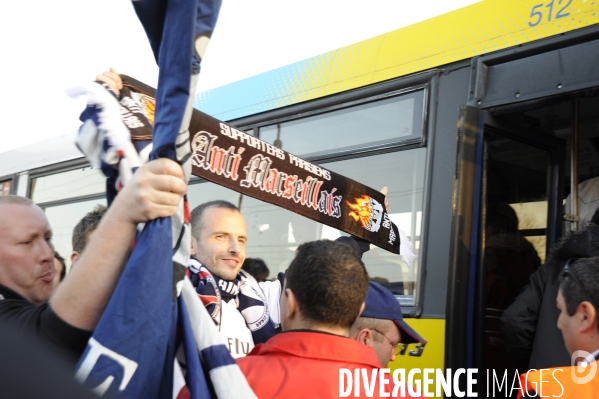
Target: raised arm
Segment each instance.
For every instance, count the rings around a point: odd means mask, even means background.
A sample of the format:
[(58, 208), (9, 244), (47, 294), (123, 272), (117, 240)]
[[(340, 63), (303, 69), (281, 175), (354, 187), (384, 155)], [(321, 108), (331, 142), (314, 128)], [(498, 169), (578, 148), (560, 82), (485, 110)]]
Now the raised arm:
[(93, 330), (109, 301), (126, 262), (135, 234), (137, 224), (161, 217), (168, 217), (175, 214), (180, 198), (186, 191), (182, 168), (172, 160), (158, 159), (139, 168), (131, 180), (117, 196), (101, 222), (77, 265), (52, 296), (50, 305), (56, 315), (72, 326), (85, 330)]

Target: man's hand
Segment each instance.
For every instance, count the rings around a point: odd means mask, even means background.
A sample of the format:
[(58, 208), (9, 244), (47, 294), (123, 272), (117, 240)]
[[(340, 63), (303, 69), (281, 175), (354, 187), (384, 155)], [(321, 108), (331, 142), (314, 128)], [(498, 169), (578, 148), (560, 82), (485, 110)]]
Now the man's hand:
[(168, 217), (175, 214), (181, 198), (186, 192), (187, 187), (184, 178), (183, 168), (174, 161), (162, 158), (150, 162), (144, 165), (137, 170), (130, 181), (117, 196), (113, 205), (114, 212), (118, 212), (119, 216), (133, 224), (146, 222), (161, 217)]
[(183, 179), (183, 169), (175, 162), (168, 159), (159, 159), (150, 162), (139, 168), (130, 181), (116, 197), (91, 238), (76, 267), (69, 273), (69, 277), (61, 283), (51, 298), (51, 309), (65, 322), (78, 328), (90, 331), (95, 328), (108, 303), (125, 265), (138, 223), (175, 214), (181, 197), (186, 191), (186, 185)]
[(101, 74), (96, 76), (96, 81), (102, 82), (108, 85), (112, 88), (119, 94), (121, 89), (123, 88), (123, 83), (121, 77), (115, 69), (111, 67), (110, 71), (106, 71)]
[(183, 169), (176, 162), (163, 158), (149, 162), (138, 169), (131, 179), (118, 195), (102, 219), (76, 266), (58, 287), (50, 300), (50, 305), (56, 315), (72, 326), (90, 331), (95, 328), (118, 282), (127, 259), (138, 223), (146, 222), (153, 219), (175, 215), (180, 200), (187, 188), (183, 176)]
[(384, 203), (386, 212), (389, 213), (389, 202), (387, 197), (388, 191), (388, 186), (387, 188), (386, 186), (382, 188), (380, 192), (385, 196), (385, 199)]

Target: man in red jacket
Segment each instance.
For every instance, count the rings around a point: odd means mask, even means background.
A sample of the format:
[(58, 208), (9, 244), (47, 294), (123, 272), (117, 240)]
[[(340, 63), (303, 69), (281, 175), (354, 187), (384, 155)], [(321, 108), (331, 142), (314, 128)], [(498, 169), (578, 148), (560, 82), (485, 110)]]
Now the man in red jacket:
[(361, 377), (359, 396), (379, 398), (382, 393), (392, 391), (391, 378), (387, 373), (387, 383), (380, 390), (379, 375), (372, 379), (373, 371), (381, 366), (372, 348), (349, 338), (349, 330), (363, 309), (368, 286), (368, 275), (357, 253), (342, 243), (323, 240), (306, 243), (298, 247), (295, 257), (287, 271), (281, 301), (281, 320), (283, 333), (276, 335), (265, 343), (257, 346), (244, 358), (237, 360), (255, 394), (261, 399), (291, 397), (314, 398), (318, 397), (329, 398), (342, 396), (341, 376), (346, 369), (354, 376), (356, 368), (369, 377), (366, 388)]

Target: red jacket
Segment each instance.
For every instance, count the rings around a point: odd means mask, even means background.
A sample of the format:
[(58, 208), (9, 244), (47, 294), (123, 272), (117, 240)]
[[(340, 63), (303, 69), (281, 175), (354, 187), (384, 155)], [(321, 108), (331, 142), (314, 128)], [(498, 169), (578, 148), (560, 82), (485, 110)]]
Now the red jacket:
[[(352, 374), (356, 368), (366, 369), (369, 383), (372, 376), (372, 370), (381, 368), (373, 349), (354, 340), (336, 335), (311, 331), (290, 331), (276, 335), (263, 344), (257, 346), (244, 358), (236, 359), (249, 384), (260, 399), (275, 398), (338, 398), (340, 391), (340, 369), (349, 369)], [(367, 397), (379, 398), (379, 378), (377, 374), (373, 395), (367, 396), (364, 391), (364, 382), (360, 382), (360, 397)], [(393, 388), (392, 375), (386, 375), (389, 382), (384, 391), (391, 392)], [(353, 387), (349, 397), (355, 397)]]

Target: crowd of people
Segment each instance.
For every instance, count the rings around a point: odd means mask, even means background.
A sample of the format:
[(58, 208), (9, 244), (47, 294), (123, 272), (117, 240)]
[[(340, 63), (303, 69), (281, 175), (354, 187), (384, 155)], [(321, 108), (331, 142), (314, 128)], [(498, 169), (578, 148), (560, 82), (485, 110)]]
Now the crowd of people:
[[(379, 368), (394, 360), (400, 343), (425, 342), (403, 319), (398, 301), (386, 288), (370, 281), (361, 257), (370, 245), (355, 237), (343, 237), (336, 241), (323, 240), (304, 243), (300, 246), (287, 271), (268, 281), (268, 269), (261, 259), (246, 259), (245, 248), (247, 237), (244, 218), (236, 206), (225, 201), (213, 201), (198, 206), (191, 214), (191, 255), (188, 274), (231, 353), (236, 358), (250, 385), (259, 397), (280, 397), (302, 389), (305, 395), (337, 396), (339, 368)], [(140, 168), (131, 182), (119, 194), (109, 209), (98, 207), (87, 214), (74, 228), (70, 271), (66, 273), (66, 260), (53, 250), (51, 227), (42, 209), (26, 197), (10, 195), (0, 197), (0, 318), (3, 324), (13, 326), (18, 336), (21, 330), (33, 335), (40, 345), (73, 367), (82, 354), (124, 267), (137, 224), (172, 215), (185, 189), (180, 167), (172, 161), (161, 159), (149, 163)], [(300, 383), (307, 373), (323, 383), (308, 385)], [(282, 369), (290, 372), (281, 372), (279, 381), (263, 371)], [(261, 324), (252, 323), (256, 310), (267, 316)], [(259, 293), (260, 306), (256, 306), (256, 295), (248, 295), (248, 290)], [(252, 301), (251, 316), (247, 313), (248, 301)], [(289, 380), (296, 370), (297, 381)]]
[[(307, 242), (299, 246), (287, 270), (268, 281), (269, 271), (263, 259), (246, 258), (247, 233), (244, 217), (236, 206), (226, 201), (218, 200), (201, 204), (192, 211), (189, 222), (191, 226), (190, 256), (187, 274), (233, 358), (237, 360), (251, 387), (260, 398), (296, 395), (331, 397), (337, 396), (339, 368), (382, 368), (394, 360), (400, 343), (427, 342), (403, 321), (399, 302), (389, 290), (370, 280), (361, 258), (371, 244), (356, 237), (342, 237), (335, 241), (326, 240)], [(52, 242), (52, 229), (43, 210), (28, 198), (12, 195), (0, 196), (0, 320), (17, 340), (25, 336), (44, 348), (39, 355), (57, 358), (72, 371), (83, 353), (103, 313), (125, 267), (138, 224), (174, 215), (186, 189), (183, 170), (176, 162), (159, 158), (140, 167), (108, 208), (99, 206), (87, 213), (74, 228), (68, 274), (66, 258), (55, 252)], [(120, 77), (112, 71), (102, 75), (115, 89), (119, 89)], [(306, 385), (301, 380), (310, 376), (323, 382)], [(280, 379), (274, 379), (267, 371), (280, 370)], [(298, 376), (295, 382), (288, 377), (294, 374)]]
[[(400, 344), (427, 342), (403, 321), (400, 304), (391, 292), (369, 278), (361, 257), (370, 245), (355, 237), (343, 237), (336, 242), (324, 240), (305, 243), (299, 246), (287, 271), (268, 281), (268, 269), (262, 260), (246, 260), (245, 249), (247, 238), (244, 217), (236, 206), (226, 201), (212, 201), (198, 206), (191, 214), (192, 236), (189, 275), (200, 298), (217, 298), (203, 302), (257, 397), (311, 396), (336, 397), (338, 369), (371, 369), (384, 367), (395, 358)], [(66, 275), (66, 261), (52, 247), (52, 230), (43, 211), (27, 197), (0, 196), (0, 315), (6, 333), (33, 335), (37, 346), (44, 347), (37, 355), (58, 357), (72, 367), (81, 355), (123, 268), (137, 223), (172, 214), (185, 187), (176, 163), (158, 159), (141, 168), (136, 179), (120, 193), (110, 210), (100, 206), (88, 213), (74, 228), (70, 272)], [(586, 353), (579, 361), (590, 363), (599, 357), (599, 258), (596, 253), (596, 218), (579, 230), (571, 233), (555, 246), (546, 264), (531, 276), (531, 283), (504, 314), (502, 321), (510, 350), (519, 362), (528, 362), (530, 368), (569, 367), (571, 356)], [(245, 290), (261, 291), (261, 306), (251, 306), (267, 315), (268, 322), (261, 325), (249, 322), (245, 307), (250, 299)], [(561, 387), (586, 395), (593, 384)], [(534, 392), (536, 378), (543, 378), (533, 372), (522, 383)], [(307, 376), (312, 376), (314, 384), (302, 384)], [(128, 210), (133, 201), (137, 204), (135, 213)], [(78, 389), (66, 383), (61, 389)], [(278, 370), (274, 374), (263, 370)]]
[[(394, 361), (401, 343), (427, 343), (403, 319), (399, 303), (391, 292), (370, 279), (361, 258), (370, 245), (355, 237), (343, 237), (336, 241), (321, 240), (304, 243), (297, 248), (296, 255), (286, 271), (268, 281), (268, 267), (259, 259), (246, 259), (245, 247), (248, 240), (244, 217), (236, 206), (226, 201), (219, 200), (202, 204), (191, 212), (191, 254), (188, 275), (229, 349), (258, 398), (301, 396), (337, 397), (339, 369), (377, 369)], [(51, 227), (42, 209), (27, 198), (13, 195), (0, 196), (0, 317), (4, 334), (31, 337), (42, 348), (38, 356), (55, 356), (72, 368), (82, 354), (124, 267), (137, 224), (172, 215), (185, 189), (180, 168), (176, 163), (163, 159), (150, 162), (139, 169), (131, 183), (125, 187), (109, 209), (100, 206), (88, 213), (74, 228), (70, 271), (66, 275), (66, 261), (53, 248)], [(572, 232), (555, 246), (546, 264), (531, 276), (531, 282), (503, 315), (502, 322), (509, 348), (515, 359), (533, 369), (569, 367), (571, 357), (590, 365), (599, 357), (599, 260), (596, 239), (599, 214), (580, 230)], [(566, 389), (585, 397), (596, 389), (595, 384), (545, 387), (546, 391)], [(521, 383), (533, 392), (542, 376), (532, 372)], [(19, 347), (6, 338), (1, 342), (7, 349)], [(66, 382), (64, 389), (79, 389)], [(303, 384), (308, 377), (313, 383)]]
[[(219, 200), (202, 204), (191, 212), (191, 254), (188, 275), (229, 349), (258, 397), (310, 396), (337, 397), (338, 369), (376, 369), (394, 361), (401, 343), (427, 343), (403, 319), (400, 305), (392, 293), (369, 277), (361, 258), (370, 245), (355, 237), (343, 237), (336, 241), (321, 240), (301, 244), (287, 271), (268, 281), (268, 269), (262, 260), (246, 259), (245, 248), (248, 239), (243, 216), (234, 204)], [(72, 368), (83, 352), (122, 271), (137, 224), (173, 214), (185, 187), (178, 165), (168, 160), (156, 160), (140, 168), (136, 179), (122, 191), (109, 209), (100, 206), (86, 214), (74, 229), (70, 272), (66, 274), (66, 260), (53, 250), (52, 230), (42, 209), (27, 198), (12, 195), (0, 197), (0, 315), (4, 327), (2, 333), (28, 337), (44, 348), (36, 354), (42, 357), (55, 356)], [(596, 255), (597, 220), (593, 219), (580, 230), (572, 232), (555, 246), (546, 264), (531, 276), (531, 282), (503, 315), (502, 321), (509, 348), (516, 359), (534, 369), (570, 367), (570, 357), (585, 353), (579, 360), (591, 364), (599, 355), (599, 259)], [(552, 390), (567, 389), (586, 397), (595, 385), (552, 386)], [(535, 391), (535, 380), (544, 378), (532, 371), (521, 384)], [(247, 295), (248, 290), (261, 293), (257, 307), (256, 297)], [(257, 310), (267, 323), (255, 324)], [(17, 346), (4, 339), (1, 343), (14, 351)], [(66, 382), (60, 389), (79, 389)], [(248, 314), (248, 301), (252, 302), (252, 314)], [(132, 203), (137, 205), (134, 212), (129, 211)], [(312, 385), (302, 382), (311, 377)]]
[[(397, 356), (402, 344), (428, 343), (403, 320), (400, 304), (389, 290), (369, 278), (362, 256), (370, 247), (369, 243), (353, 236), (306, 242), (300, 245), (286, 271), (270, 279), (268, 267), (262, 259), (246, 258), (247, 231), (244, 216), (235, 205), (222, 199), (200, 204), (191, 213), (190, 256), (187, 275), (229, 350), (258, 398), (299, 397), (339, 397), (339, 369), (360, 369), (366, 372), (387, 367)], [(14, 195), (0, 197), (0, 352), (16, 364), (36, 363), (36, 367), (56, 361), (56, 367), (46, 375), (55, 377), (55, 397), (87, 397), (85, 393), (70, 377), (106, 307), (123, 271), (139, 224), (175, 214), (186, 189), (183, 170), (175, 161), (158, 158), (140, 167), (108, 208), (99, 206), (87, 213), (74, 228), (68, 274), (65, 258), (56, 252), (52, 244), (52, 229), (43, 210), (28, 198)], [(598, 210), (589, 223), (567, 235), (553, 249), (547, 262), (532, 274), (530, 282), (503, 315), (501, 321), (508, 349), (516, 362), (526, 368), (571, 368), (571, 358), (592, 365), (599, 356), (599, 214)], [(24, 391), (28, 378), (21, 367), (4, 367), (0, 397), (10, 397)], [(545, 392), (559, 393), (559, 387), (582, 398), (599, 392), (598, 384), (547, 386)], [(543, 375), (529, 372), (521, 384), (532, 392), (540, 386)], [(118, 75), (111, 72), (105, 77), (118, 87)], [(376, 380), (374, 392), (383, 394)], [(46, 391), (43, 397), (54, 397)]]

